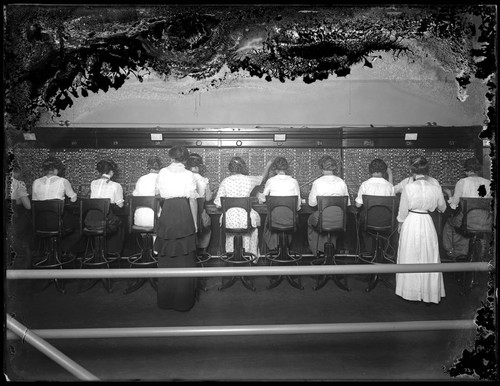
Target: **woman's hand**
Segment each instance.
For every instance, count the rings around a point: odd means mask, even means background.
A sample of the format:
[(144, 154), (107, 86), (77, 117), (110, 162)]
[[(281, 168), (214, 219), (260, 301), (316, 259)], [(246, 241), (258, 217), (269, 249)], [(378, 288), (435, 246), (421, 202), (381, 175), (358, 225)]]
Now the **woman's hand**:
[(265, 197), (263, 193), (259, 192), (258, 191), (257, 196), (258, 200), (260, 204), (263, 204), (265, 201)]
[(403, 224), (402, 222), (398, 222), (398, 233), (401, 233), (401, 229)]

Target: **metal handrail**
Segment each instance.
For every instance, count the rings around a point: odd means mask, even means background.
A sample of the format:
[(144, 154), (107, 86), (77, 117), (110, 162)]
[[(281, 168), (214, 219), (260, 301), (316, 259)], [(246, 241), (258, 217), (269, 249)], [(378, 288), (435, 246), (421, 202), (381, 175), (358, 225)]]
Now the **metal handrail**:
[(340, 275), (349, 274), (401, 273), (426, 272), (454, 272), (477, 271), (491, 271), (495, 268), (491, 262), (467, 262), (463, 263), (440, 263), (418, 264), (372, 264), (362, 265), (358, 264), (344, 265), (291, 266), (214, 267), (180, 268), (146, 268), (136, 269), (130, 268), (108, 269), (67, 269), (61, 270), (57, 269), (31, 270), (6, 270), (6, 279), (48, 279), (55, 278), (62, 279), (109, 278), (190, 277), (203, 277), (244, 275), (248, 276), (273, 275), (317, 275), (336, 274)]
[[(355, 323), (289, 324), (265, 325), (237, 325), (215, 326), (188, 326), (166, 327), (89, 328), (79, 329), (46, 329), (32, 330), (32, 332), (46, 339), (85, 339), (108, 338), (141, 338), (209, 336), (265, 335), (284, 334), (313, 334), (336, 333), (361, 333), (384, 332), (422, 331), (437, 330), (450, 330), (473, 329), (477, 327), (473, 320), (433, 320), (428, 321), (379, 322)], [(17, 338), (12, 334), (7, 334), (7, 339)]]

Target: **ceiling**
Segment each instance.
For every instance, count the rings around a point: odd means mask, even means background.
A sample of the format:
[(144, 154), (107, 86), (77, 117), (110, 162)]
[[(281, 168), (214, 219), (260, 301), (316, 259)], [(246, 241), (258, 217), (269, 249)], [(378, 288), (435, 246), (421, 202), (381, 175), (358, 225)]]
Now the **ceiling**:
[(466, 101), (470, 83), (477, 79), (487, 85), (485, 99), (493, 105), (495, 85), (496, 60), (494, 53), (496, 9), (493, 5), (461, 6), (424, 6), (408, 5), (386, 6), (264, 6), (244, 5), (222, 6), (154, 6), (24, 5), (7, 5), (5, 14), (4, 69), (6, 88), (4, 114), (7, 126), (30, 130), (39, 120), (43, 112), (58, 117), (73, 106), (78, 98), (120, 89), (128, 82), (142, 82), (152, 77), (164, 80), (165, 88), (183, 83), (182, 93), (187, 94), (234, 85), (235, 79), (249, 78), (267, 82), (314, 84), (323, 80), (343, 79), (354, 74), (353, 68), (376, 72), (383, 68), (385, 77), (397, 80), (405, 76), (400, 66), (389, 66), (390, 61), (404, 61), (404, 65), (419, 67), (408, 72), (423, 73), (431, 66), (438, 77), (452, 79), (457, 100)]

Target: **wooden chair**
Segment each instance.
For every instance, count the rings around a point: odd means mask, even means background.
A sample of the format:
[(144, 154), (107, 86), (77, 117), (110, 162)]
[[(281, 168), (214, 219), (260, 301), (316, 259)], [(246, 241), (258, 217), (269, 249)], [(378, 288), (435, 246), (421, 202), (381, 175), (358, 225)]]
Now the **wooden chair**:
[[(244, 251), (242, 235), (249, 233), (253, 230), (250, 214), (251, 210), (251, 197), (221, 197), (222, 213), (222, 229), (227, 233), (234, 233), (233, 248), (233, 252), (226, 252), (221, 255), (220, 259), (227, 264), (232, 266), (251, 265), (259, 257), (250, 252)], [(246, 224), (239, 227), (233, 227), (228, 225), (227, 216), (229, 210), (239, 209), (246, 211)], [(223, 290), (232, 286), (236, 281), (240, 280), (245, 288), (255, 291), (254, 280), (251, 278), (240, 276), (233, 276), (228, 280), (224, 280), (219, 290)]]
[[(84, 254), (80, 259), (80, 268), (96, 268), (103, 267), (110, 268), (110, 264), (121, 258), (118, 254), (108, 253), (107, 246), (108, 227), (107, 226), (110, 207), (110, 199), (106, 198), (84, 198), (80, 200), (80, 232), (86, 239), (86, 245)], [(112, 292), (112, 280), (107, 277), (102, 279), (92, 280), (92, 284), (85, 288), (81, 287), (79, 292), (83, 292), (90, 289), (101, 280), (108, 292)], [(87, 217), (91, 212), (96, 218), (96, 224), (92, 226), (88, 226), (85, 222)]]
[[(483, 247), (482, 243), (491, 240), (493, 229), (492, 198), (460, 198), (460, 207), (463, 215), (461, 225), (459, 230), (464, 235), (469, 238), (469, 249), (468, 254), (459, 260), (470, 262), (484, 261), (487, 255), (487, 249)], [(461, 295), (466, 295), (476, 283), (477, 279), (475, 272), (463, 272)]]
[[(269, 229), (273, 232), (279, 232), (279, 240), (277, 249), (266, 253), (265, 258), (271, 265), (275, 264), (280, 265), (291, 265), (289, 264), (299, 265), (298, 263), (302, 258), (301, 254), (291, 250), (288, 241), (288, 236), (297, 230), (297, 196), (267, 196), (266, 199), (268, 222)], [(281, 275), (276, 278), (272, 278), (268, 289), (276, 288), (285, 278), (289, 284), (298, 289), (303, 289), (300, 276), (296, 277), (288, 275)], [(283, 213), (289, 213), (289, 221), (285, 223), (281, 222)]]
[[(203, 224), (202, 217), (202, 213), (204, 209), (206, 199), (203, 197), (198, 197), (197, 200), (197, 207), (198, 211), (197, 222), (197, 243), (198, 241), (198, 237), (205, 232), (205, 228)], [(201, 267), (205, 267), (213, 258), (207, 251), (202, 251), (197, 248), (196, 264)], [(198, 281), (199, 285), (199, 288), (206, 292), (208, 289), (206, 285), (207, 279), (206, 277), (200, 277)]]
[[(56, 199), (37, 201), (32, 201), (32, 210), (33, 228), (35, 236), (39, 239), (39, 258), (31, 262), (34, 268), (47, 269), (62, 268), (66, 265), (72, 263), (76, 257), (68, 254), (63, 255), (61, 248), (61, 238), (74, 230), (70, 229), (64, 229), (63, 222), (64, 200)], [(65, 282), (56, 278), (48, 282), (44, 289), (54, 282), (56, 289), (62, 293), (65, 293)]]
[[(138, 268), (157, 267), (157, 259), (153, 251), (153, 235), (155, 234), (157, 227), (160, 197), (151, 196), (129, 196), (129, 220), (128, 233), (134, 237), (138, 242), (139, 252), (128, 257), (127, 260), (131, 268)], [(150, 208), (153, 212), (153, 226), (149, 226), (145, 227), (134, 224), (134, 216), (137, 208)], [(155, 278), (141, 278), (133, 280), (123, 293), (129, 294), (139, 289), (144, 283), (149, 282), (153, 289), (158, 290)]]
[[(335, 252), (339, 250), (332, 242), (332, 235), (335, 233), (343, 233), (346, 231), (347, 217), (347, 210), (348, 196), (317, 196), (318, 208), (319, 216), (317, 230), (321, 233), (326, 233), (328, 238), (324, 246), (324, 252), (317, 251), (318, 257), (312, 261), (312, 265), (322, 265), (333, 264), (337, 264)], [(313, 290), (320, 290), (331, 279), (340, 288), (346, 291), (350, 290), (347, 284), (347, 279), (344, 275), (344, 283), (335, 275), (316, 276), (316, 285)]]
[[(397, 212), (395, 196), (385, 196), (363, 195), (363, 212), (364, 222), (363, 227), (365, 232), (369, 232), (374, 234), (375, 238), (371, 256), (371, 263), (385, 263), (384, 256), (384, 239), (390, 236), (396, 228), (396, 220)], [(375, 288), (379, 281), (381, 281), (390, 288), (394, 287), (378, 274), (370, 276), (369, 286), (364, 291), (369, 292)], [(387, 238), (386, 243), (391, 242)]]

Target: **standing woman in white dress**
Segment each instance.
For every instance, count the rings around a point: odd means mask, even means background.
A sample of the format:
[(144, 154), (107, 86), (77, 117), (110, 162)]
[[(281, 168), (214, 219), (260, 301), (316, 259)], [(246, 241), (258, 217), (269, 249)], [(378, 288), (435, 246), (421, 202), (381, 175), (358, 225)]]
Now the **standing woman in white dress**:
[[(398, 217), (400, 235), (397, 258), (397, 264), (415, 264), (440, 263), (439, 248), (437, 233), (429, 212), (433, 212), (437, 208), (441, 212), (445, 212), (446, 204), (441, 188), (433, 184), (426, 179), (429, 169), (429, 165), (425, 157), (419, 157), (410, 165), (414, 180), (405, 186), (401, 195)], [(422, 301), (428, 303), (439, 303), (442, 297), (446, 297), (442, 272), (417, 272), (415, 273), (396, 273), (396, 295), (411, 301)]]

